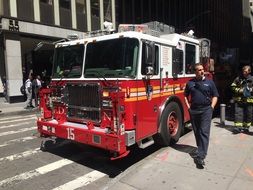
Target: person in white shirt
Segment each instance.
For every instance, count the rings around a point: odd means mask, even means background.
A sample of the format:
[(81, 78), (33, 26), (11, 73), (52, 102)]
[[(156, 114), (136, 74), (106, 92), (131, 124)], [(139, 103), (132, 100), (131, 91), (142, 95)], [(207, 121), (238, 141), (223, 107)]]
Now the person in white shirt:
[(38, 105), (39, 99), (39, 91), (42, 85), (41, 83), (41, 79), (39, 75), (37, 75), (37, 76), (34, 80), (34, 91), (35, 103), (35, 107), (39, 106)]
[(25, 109), (34, 108), (34, 106), (32, 104), (32, 77), (30, 74), (29, 78), (25, 81), (25, 90), (27, 98), (26, 105)]

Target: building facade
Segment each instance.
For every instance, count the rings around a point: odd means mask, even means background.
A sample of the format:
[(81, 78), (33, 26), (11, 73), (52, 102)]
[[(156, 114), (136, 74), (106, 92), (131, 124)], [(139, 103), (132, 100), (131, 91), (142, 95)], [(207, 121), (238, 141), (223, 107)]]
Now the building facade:
[(118, 14), (117, 21), (120, 23), (143, 23), (151, 21), (159, 21), (175, 27), (178, 33), (190, 31), (190, 29), (194, 30), (194, 35), (198, 37), (205, 37), (210, 39), (215, 46), (219, 46), (220, 50), (226, 48), (239, 48), (242, 42), (247, 41), (250, 37), (251, 30), (249, 10), (249, 0), (120, 0), (118, 6), (120, 10), (117, 10), (123, 14)]
[[(0, 75), (1, 79), (0, 84), (0, 95), (4, 95), (9, 103), (15, 102), (24, 101), (24, 98), (20, 91), (21, 86), (31, 73), (35, 75), (51, 75), (52, 59), (52, 54), (53, 46), (49, 43), (65, 38), (70, 34), (76, 34), (82, 39), (84, 32), (104, 29), (103, 23), (106, 21), (113, 23), (114, 28), (116, 27), (115, 4), (115, 0), (0, 0)], [(36, 45), (42, 41), (48, 44), (36, 51)]]
[(223, 98), (228, 100), (230, 95), (225, 93), (229, 91), (229, 87), (232, 81), (231, 81), (243, 65), (253, 63), (252, 32), (251, 33), (250, 15), (252, 19), (253, 24), (253, 11), (249, 12), (250, 5), (253, 9), (253, 0), (122, 0), (117, 2), (118, 12), (122, 14), (116, 14), (116, 20), (120, 23), (135, 23), (137, 24), (152, 21), (159, 21), (174, 26), (178, 33), (188, 32), (189, 30), (193, 30), (196, 37), (201, 38), (207, 38), (211, 40), (211, 56), (214, 60), (215, 64), (215, 81), (219, 89), (221, 96), (220, 100), (223, 102)]
[[(154, 21), (162, 22), (175, 27), (177, 33), (186, 32), (192, 29), (195, 36), (209, 38), (211, 41), (211, 56), (215, 59), (217, 81), (225, 81), (232, 78), (238, 68), (245, 64), (251, 64), (253, 61), (252, 29), (250, 19), (253, 20), (253, 0), (0, 0), (0, 75), (2, 83), (0, 82), (0, 95), (5, 95), (8, 102), (24, 101), (19, 89), (30, 73), (37, 75), (45, 74), (50, 76), (52, 67), (52, 45), (43, 46), (40, 50), (36, 51), (36, 45), (42, 41), (49, 43), (68, 37), (66, 35), (76, 33), (81, 39), (84, 32), (104, 29), (103, 23), (106, 21), (112, 22), (115, 30), (119, 23), (129, 23), (136, 24)], [(217, 82), (222, 85), (228, 85), (230, 81), (228, 81), (224, 84)], [(4, 94), (2, 84), (6, 86)]]

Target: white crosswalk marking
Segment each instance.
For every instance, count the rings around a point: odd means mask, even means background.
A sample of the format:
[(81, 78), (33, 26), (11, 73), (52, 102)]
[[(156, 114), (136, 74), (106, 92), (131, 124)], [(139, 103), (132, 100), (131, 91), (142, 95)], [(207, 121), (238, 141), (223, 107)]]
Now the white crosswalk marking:
[(27, 117), (31, 118), (32, 116), (32, 118), (36, 116), (34, 114), (32, 115), (18, 116), (14, 116), (8, 117), (0, 118), (0, 121), (9, 120), (17, 119), (24, 118), (29, 118)]
[(29, 136), (31, 137), (27, 137), (15, 139), (7, 141), (2, 144), (0, 144), (0, 148), (3, 147), (16, 143), (23, 142), (31, 140), (38, 138), (39, 137), (33, 136)]
[[(4, 141), (0, 144), (0, 148), (5, 147), (1, 150), (5, 151), (5, 157), (0, 157), (0, 165), (6, 165), (8, 167), (13, 164), (19, 163), (26, 164), (28, 160), (33, 159), (35, 154), (43, 154), (39, 148), (31, 148), (35, 145), (32, 143), (39, 143), (36, 139), (39, 137), (35, 136), (29, 136), (21, 137), (21, 135), (24, 136), (23, 132), (31, 131), (31, 132), (36, 130), (38, 126), (35, 126), (36, 116), (34, 115), (24, 116), (14, 116), (10, 117), (0, 118), (0, 130), (5, 129), (5, 132), (0, 132), (0, 137), (9, 135), (16, 134), (14, 138), (6, 140), (5, 142), (3, 137), (2, 141)], [(12, 189), (21, 184), (21, 185), (30, 179), (37, 180), (40, 178), (32, 179), (36, 177), (43, 175), (46, 179), (51, 174), (49, 172), (57, 171), (61, 177), (61, 171), (66, 169), (63, 167), (73, 164), (85, 158), (86, 154), (82, 153), (75, 155), (70, 158), (63, 158), (60, 160), (53, 162), (51, 161), (53, 157), (58, 155), (48, 153), (42, 156), (42, 160), (40, 164), (41, 167), (34, 165), (33, 170), (29, 169), (26, 169), (26, 172), (21, 173), (18, 164), (16, 169), (12, 168), (13, 175), (8, 175), (10, 174), (8, 170), (4, 172), (1, 176), (0, 185), (0, 189)], [(54, 183), (49, 186), (49, 188), (55, 188), (52, 190), (72, 190), (87, 186), (93, 182), (94, 182), (108, 175), (99, 171), (94, 170), (82, 176), (78, 175), (74, 180), (68, 180), (60, 184)], [(25, 143), (26, 150), (20, 150), (20, 148), (15, 147), (8, 152), (8, 147), (10, 144), (12, 148), (16, 143), (20, 147), (24, 141), (28, 143)], [(56, 144), (57, 148), (61, 146), (65, 146), (69, 141), (60, 142), (59, 140), (60, 144)], [(85, 165), (83, 166), (81, 164), (79, 169), (83, 171), (82, 167), (86, 167)], [(44, 157), (49, 157), (49, 160), (44, 160)], [(41, 166), (42, 162), (44, 164)]]
[(27, 128), (23, 128), (15, 131), (9, 131), (0, 133), (0, 136), (11, 135), (11, 134), (15, 134), (28, 131), (36, 129), (38, 127), (31, 127)]
[(19, 119), (4, 121), (0, 121), (0, 124), (3, 124), (13, 122), (25, 121), (26, 120), (36, 119), (38, 117), (30, 117), (32, 118), (27, 118)]
[(81, 160), (83, 156), (84, 155), (80, 154), (75, 156), (74, 156), (70, 159), (72, 160), (67, 159), (63, 159), (49, 164), (38, 168), (15, 176), (0, 181), (0, 186), (5, 187), (5, 186), (10, 184), (12, 185), (21, 181), (29, 179), (34, 177), (48, 173), (54, 170), (59, 169), (67, 165), (71, 164), (75, 161)]
[(23, 122), (15, 124), (8, 125), (0, 126), (0, 129), (3, 129), (15, 127), (22, 125), (25, 125), (30, 124), (35, 122), (33, 121), (29, 122)]
[(94, 181), (95, 181), (107, 175), (103, 173), (98, 171), (93, 171), (89, 173), (77, 178), (76, 179), (69, 182), (65, 184), (55, 188), (52, 190), (73, 190), (87, 185)]
[(29, 150), (21, 153), (15, 154), (5, 157), (0, 158), (0, 162), (5, 161), (11, 161), (22, 158), (35, 154), (39, 152), (40, 152), (40, 148), (37, 148), (33, 150)]

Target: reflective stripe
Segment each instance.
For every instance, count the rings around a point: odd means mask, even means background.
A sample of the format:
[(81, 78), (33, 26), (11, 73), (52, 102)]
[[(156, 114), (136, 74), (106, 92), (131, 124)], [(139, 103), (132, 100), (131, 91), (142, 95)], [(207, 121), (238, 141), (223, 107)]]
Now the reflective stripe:
[(240, 97), (234, 97), (233, 99), (236, 101), (241, 101), (243, 99)]
[(244, 121), (243, 126), (248, 128), (249, 127), (251, 126), (251, 122), (245, 122)]
[(235, 127), (242, 127), (243, 125), (243, 123), (241, 122), (234, 122)]
[(248, 103), (253, 103), (253, 99), (251, 98), (249, 98), (245, 101)]
[(253, 103), (253, 98), (246, 98), (238, 97), (234, 97), (233, 99), (238, 102), (252, 103)]

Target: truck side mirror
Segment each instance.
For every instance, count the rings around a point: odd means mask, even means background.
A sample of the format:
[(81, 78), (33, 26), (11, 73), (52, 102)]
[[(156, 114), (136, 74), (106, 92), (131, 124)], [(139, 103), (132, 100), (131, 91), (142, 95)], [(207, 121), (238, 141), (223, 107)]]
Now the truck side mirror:
[(154, 68), (151, 66), (147, 66), (146, 69), (146, 75), (153, 75), (154, 73)]

